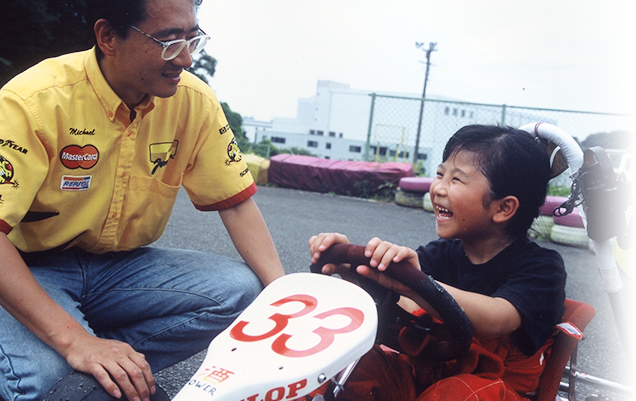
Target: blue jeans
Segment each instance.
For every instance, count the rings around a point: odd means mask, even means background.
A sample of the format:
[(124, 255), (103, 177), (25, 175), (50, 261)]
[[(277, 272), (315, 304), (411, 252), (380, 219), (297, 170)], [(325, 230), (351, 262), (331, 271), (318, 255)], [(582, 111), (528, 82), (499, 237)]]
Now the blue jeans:
[[(128, 252), (110, 253), (99, 255), (73, 250), (34, 259), (24, 257), (34, 276), (51, 297), (88, 330), (97, 336), (126, 342), (145, 356), (153, 371), (158, 371), (182, 360), (206, 348), (214, 337), (228, 326), (254, 299), (262, 289), (262, 283), (246, 264), (241, 261), (203, 252), (147, 247)], [(0, 307), (0, 396), (7, 401), (37, 400), (60, 379), (72, 370), (64, 359)]]

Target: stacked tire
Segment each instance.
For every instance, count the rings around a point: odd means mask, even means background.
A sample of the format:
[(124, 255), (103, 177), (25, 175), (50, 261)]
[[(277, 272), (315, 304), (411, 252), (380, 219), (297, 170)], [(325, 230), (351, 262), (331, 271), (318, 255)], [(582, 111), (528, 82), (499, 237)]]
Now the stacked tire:
[(578, 208), (575, 208), (572, 213), (564, 216), (554, 216), (554, 224), (551, 229), (550, 238), (551, 241), (558, 244), (582, 248), (588, 249), (592, 248), (591, 243)]
[[(404, 206), (421, 208), (425, 203), (425, 198), (429, 191), (433, 179), (426, 177), (405, 177), (400, 179), (398, 187), (395, 196), (395, 202), (400, 205)], [(430, 195), (429, 197), (429, 204), (430, 202)]]
[(551, 230), (554, 225), (553, 214), (554, 210), (564, 203), (569, 198), (558, 196), (550, 196), (552, 195), (546, 197), (545, 203), (540, 207), (540, 214), (534, 221), (528, 233), (529, 237), (537, 240), (544, 241), (550, 240)]

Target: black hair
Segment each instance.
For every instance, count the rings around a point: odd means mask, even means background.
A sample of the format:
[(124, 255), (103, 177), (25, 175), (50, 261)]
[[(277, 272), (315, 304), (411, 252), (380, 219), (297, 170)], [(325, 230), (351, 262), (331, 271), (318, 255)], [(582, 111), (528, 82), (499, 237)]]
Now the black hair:
[(449, 139), (444, 150), (443, 157), (444, 162), (461, 150), (474, 153), (477, 167), (490, 183), (490, 198), (488, 202), (510, 196), (515, 196), (519, 202), (518, 210), (507, 225), (511, 238), (524, 238), (534, 219), (539, 215), (539, 208), (544, 204), (551, 172), (549, 157), (545, 148), (545, 144), (528, 133), (511, 127), (494, 125), (469, 125), (460, 129)]
[[(95, 23), (100, 19), (106, 20), (115, 31), (120, 38), (126, 39), (130, 31), (130, 27), (148, 18), (146, 4), (146, 0), (87, 0), (87, 14), (86, 21), (88, 25), (89, 33), (90, 37), (95, 38), (94, 30)], [(96, 47), (97, 55), (100, 59), (104, 55), (97, 45)]]

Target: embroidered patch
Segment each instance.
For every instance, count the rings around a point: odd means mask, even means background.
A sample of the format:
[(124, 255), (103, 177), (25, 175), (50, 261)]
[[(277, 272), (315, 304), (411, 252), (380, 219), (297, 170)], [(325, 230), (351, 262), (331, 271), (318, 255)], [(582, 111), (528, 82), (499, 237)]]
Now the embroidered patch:
[(10, 161), (4, 157), (0, 155), (0, 185), (5, 184), (12, 184), (15, 189), (19, 187), (18, 181), (14, 179), (15, 173), (14, 168)]
[(226, 165), (230, 165), (233, 162), (238, 162), (242, 160), (242, 155), (237, 142), (235, 138), (233, 138), (227, 148), (227, 153), (229, 158), (230, 159), (226, 160)]
[(231, 131), (230, 125), (228, 124), (224, 125), (226, 126), (220, 128), (219, 131), (220, 134), (222, 135), (226, 133)]
[(69, 145), (62, 149), (60, 153), (60, 160), (64, 166), (70, 169), (75, 169), (79, 168), (84, 169), (89, 169), (95, 166), (99, 159), (99, 152), (95, 146), (91, 145), (80, 146), (78, 145)]
[(88, 190), (92, 179), (92, 175), (84, 176), (70, 176), (66, 175), (62, 176), (61, 183), (61, 190), (68, 191), (79, 191)]
[(156, 143), (150, 145), (150, 161), (155, 165), (152, 170), (151, 174), (155, 174), (156, 170), (161, 167), (165, 167), (170, 159), (174, 159), (177, 153), (178, 146), (179, 142), (177, 139), (172, 142)]

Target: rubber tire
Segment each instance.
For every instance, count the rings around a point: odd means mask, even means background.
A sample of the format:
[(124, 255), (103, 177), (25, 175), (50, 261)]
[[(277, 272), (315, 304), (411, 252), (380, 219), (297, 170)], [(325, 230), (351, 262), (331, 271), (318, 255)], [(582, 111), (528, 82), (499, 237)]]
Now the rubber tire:
[(552, 216), (554, 209), (558, 207), (569, 199), (566, 197), (561, 196), (557, 196), (547, 195), (545, 201), (545, 203), (540, 207), (540, 211), (541, 215)]
[(430, 195), (430, 192), (426, 192), (423, 197), (423, 201), (422, 205), (425, 211), (432, 212), (434, 212), (434, 207), (433, 207)]
[(403, 190), (411, 192), (418, 192), (423, 193), (428, 192), (433, 181), (433, 178), (423, 177), (404, 177), (400, 179), (398, 187)]
[(399, 188), (395, 191), (395, 202), (400, 205), (410, 207), (414, 207), (421, 208), (422, 206), (423, 193), (419, 193), (415, 192), (405, 191)]
[(583, 220), (579, 212), (578, 208), (575, 208), (572, 213), (562, 216), (554, 216), (553, 218), (555, 224), (565, 226), (580, 228), (585, 228)]
[[(41, 401), (121, 401), (106, 392), (98, 381), (91, 375), (75, 371), (59, 380), (47, 393)], [(150, 401), (170, 401), (170, 399), (163, 389), (156, 385), (156, 393), (150, 397)], [(125, 400), (125, 395), (121, 397)]]
[(591, 241), (587, 235), (586, 229), (578, 227), (565, 226), (555, 223), (551, 230), (550, 236), (550, 240), (555, 243), (563, 245), (576, 247), (580, 248), (591, 249)]
[(528, 231), (528, 236), (531, 238), (542, 241), (546, 241), (550, 240), (551, 231), (554, 224), (554, 220), (551, 216), (539, 215), (533, 222), (531, 227)]

